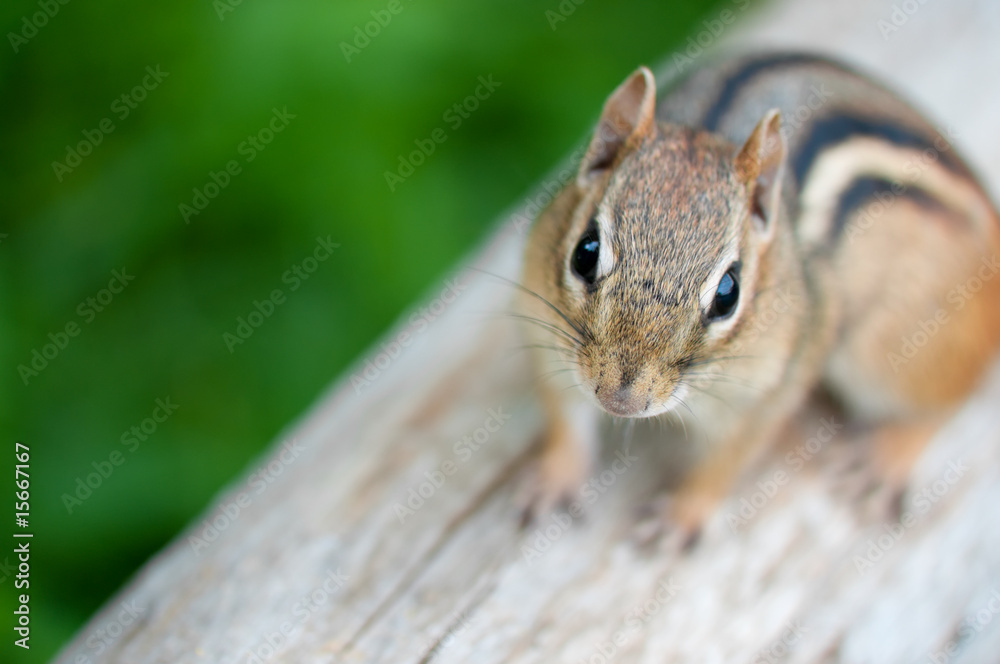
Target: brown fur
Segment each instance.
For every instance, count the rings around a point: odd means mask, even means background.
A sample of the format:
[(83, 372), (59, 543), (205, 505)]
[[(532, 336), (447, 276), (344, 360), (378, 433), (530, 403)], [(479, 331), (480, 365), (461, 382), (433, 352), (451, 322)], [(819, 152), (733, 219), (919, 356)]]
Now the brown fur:
[[(901, 198), (873, 225), (847, 242), (841, 234), (816, 243), (802, 239), (795, 215), (819, 214), (797, 198), (810, 182), (798, 182), (788, 171), (788, 145), (797, 149), (806, 139), (782, 128), (780, 114), (749, 101), (731, 111), (721, 134), (661, 121), (663, 117), (705, 114), (708, 103), (679, 103), (676, 92), (657, 108), (652, 73), (641, 68), (611, 95), (576, 182), (570, 183), (536, 221), (528, 242), (523, 279), (531, 293), (520, 300), (525, 315), (542, 322), (529, 328), (540, 374), (558, 366), (572, 369), (560, 379), (542, 382), (543, 401), (550, 423), (546, 452), (530, 506), (535, 510), (574, 493), (589, 469), (589, 447), (573, 441), (594, 436), (593, 424), (578, 406), (581, 400), (620, 416), (644, 417), (670, 411), (703, 430), (714, 445), (673, 496), (668, 519), (684, 533), (693, 534), (746, 467), (770, 442), (822, 379), (859, 418), (888, 423), (921, 414), (936, 417), (954, 407), (976, 384), (1000, 341), (1000, 273), (960, 307), (948, 297), (980, 268), (980, 258), (997, 254), (996, 214), (985, 196), (962, 209)], [(863, 108), (863, 94), (879, 101), (882, 114), (891, 96), (849, 72), (823, 62), (799, 74), (799, 89), (825, 81), (850, 99), (838, 108)], [(590, 288), (569, 268), (576, 245), (595, 216), (602, 231), (601, 252), (608, 252), (610, 269)], [(739, 261), (740, 305), (731, 319), (707, 323), (705, 301), (731, 260)], [(949, 314), (915, 356), (900, 364), (889, 356), (941, 308)], [(939, 189), (958, 179), (968, 184), (955, 199), (968, 200), (982, 191), (966, 172), (956, 167), (933, 182)], [(725, 64), (691, 79), (713, 94), (724, 88), (720, 77), (733, 68)], [(757, 117), (743, 143), (731, 142), (732, 127), (749, 127), (749, 113)], [(886, 435), (909, 459), (920, 446)], [(775, 98), (774, 82), (757, 94), (741, 93), (750, 100)], [(924, 121), (908, 109), (897, 113), (909, 127)], [(967, 218), (971, 209), (988, 210), (988, 223)], [(886, 146), (887, 164), (906, 151)], [(829, 217), (815, 227), (827, 234), (833, 226)], [(698, 94), (691, 82), (681, 85), (685, 95)], [(857, 210), (847, 218), (847, 225), (858, 222)]]

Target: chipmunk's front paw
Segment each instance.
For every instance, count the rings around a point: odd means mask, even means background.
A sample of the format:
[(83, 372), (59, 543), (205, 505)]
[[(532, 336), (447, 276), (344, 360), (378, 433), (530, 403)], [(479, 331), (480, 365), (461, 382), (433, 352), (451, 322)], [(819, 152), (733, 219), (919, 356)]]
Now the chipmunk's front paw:
[(903, 500), (907, 487), (906, 475), (888, 472), (878, 463), (866, 441), (857, 440), (848, 442), (838, 453), (828, 469), (833, 475), (833, 490), (864, 519), (879, 521), (895, 521), (900, 517)]
[(895, 521), (900, 517), (912, 467), (934, 429), (923, 423), (917, 424), (883, 426), (855, 439), (847, 441), (837, 449), (835, 458), (829, 467), (833, 474), (834, 488), (868, 518), (885, 521)]
[(677, 552), (686, 552), (695, 546), (708, 519), (718, 505), (718, 501), (708, 496), (681, 490), (675, 493), (657, 497), (640, 508), (637, 522), (633, 534), (633, 539), (639, 546), (650, 547), (657, 543), (668, 551)]
[(522, 525), (526, 525), (551, 511), (560, 504), (566, 504), (578, 499), (580, 490), (584, 483), (590, 468), (589, 458), (574, 442), (566, 437), (570, 432), (564, 429), (551, 432), (544, 444), (543, 453), (531, 470), (517, 500), (520, 510)]

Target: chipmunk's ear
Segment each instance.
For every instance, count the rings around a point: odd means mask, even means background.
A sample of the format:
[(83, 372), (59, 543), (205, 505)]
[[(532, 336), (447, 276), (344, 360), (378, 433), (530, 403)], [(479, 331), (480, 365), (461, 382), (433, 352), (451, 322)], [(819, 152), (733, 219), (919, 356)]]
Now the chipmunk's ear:
[(750, 197), (750, 211), (754, 221), (756, 221), (766, 240), (772, 237), (780, 205), (781, 185), (786, 159), (786, 144), (781, 132), (781, 117), (778, 109), (770, 109), (757, 125), (735, 159), (736, 172), (742, 181), (746, 183)]
[(647, 67), (640, 67), (613, 92), (606, 102), (595, 134), (582, 161), (578, 176), (578, 183), (582, 186), (589, 184), (599, 175), (611, 167), (625, 146), (630, 143), (636, 143), (653, 132), (654, 124), (656, 83), (652, 73)]

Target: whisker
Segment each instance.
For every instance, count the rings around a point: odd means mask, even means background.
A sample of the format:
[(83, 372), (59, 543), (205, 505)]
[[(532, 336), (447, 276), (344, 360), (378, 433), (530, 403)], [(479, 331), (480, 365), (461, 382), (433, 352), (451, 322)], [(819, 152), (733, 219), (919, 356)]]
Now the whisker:
[(760, 394), (765, 394), (764, 390), (758, 386), (735, 377), (724, 374), (711, 374), (700, 372), (687, 372), (688, 376), (699, 378), (706, 378), (718, 382), (726, 383), (753, 390)]
[(537, 378), (539, 381), (547, 379), (560, 374), (570, 372), (574, 370), (571, 368), (565, 368), (547, 372), (546, 372), (537, 376)]
[(566, 363), (582, 367), (583, 363), (577, 359), (572, 349), (542, 344), (530, 344), (511, 349), (504, 359), (510, 359), (517, 353), (537, 348), (549, 350), (558, 353), (558, 357), (549, 360), (548, 364), (561, 363)]
[(571, 352), (571, 349), (550, 344), (525, 344), (513, 348), (516, 350), (541, 349), (550, 350), (560, 352)]
[(508, 316), (527, 321), (552, 332), (560, 334), (566, 339), (572, 342), (575, 346), (579, 347), (583, 345), (583, 342), (568, 332), (548, 322), (526, 315), (509, 313)]
[(753, 388), (753, 385), (745, 382), (740, 382), (739, 379), (725, 374), (714, 374), (699, 372), (687, 372), (686, 375), (689, 379), (696, 379), (700, 384), (716, 382), (725, 383), (735, 385), (742, 387)]
[(720, 362), (747, 359), (767, 359), (762, 356), (740, 355), (736, 355), (734, 356), (726, 356), (702, 358), (697, 360), (693, 360), (677, 363), (683, 368), (690, 368)]
[(632, 443), (634, 431), (636, 423), (636, 419), (630, 419), (626, 425), (623, 437), (623, 450), (626, 455), (629, 455)]
[(470, 266), (469, 269), (491, 276), (519, 289), (529, 295), (539, 300), (552, 310), (583, 338), (589, 340), (593, 339), (592, 335), (585, 325), (578, 324), (568, 317), (561, 309), (539, 294), (519, 283), (496, 274)]
[(504, 356), (505, 361), (506, 360), (512, 359), (520, 353), (534, 349), (545, 349), (560, 353), (564, 352), (569, 353), (569, 349), (565, 349), (554, 345), (536, 344), (528, 344), (524, 345), (516, 346), (506, 349)]
[(681, 384), (700, 393), (715, 399), (732, 410), (735, 413), (739, 414), (739, 411), (731, 404), (720, 396), (708, 390), (697, 386), (692, 383), (684, 381), (679, 384)]
[[(677, 413), (672, 413), (680, 423), (685, 437), (685, 441), (689, 441), (690, 437), (687, 429), (685, 419)], [(685, 406), (684, 402), (677, 398), (678, 403)]]
[(682, 399), (677, 399), (683, 407), (693, 416), (695, 420), (698, 424), (699, 429), (703, 434), (703, 439), (706, 444), (708, 444), (708, 431), (698, 416), (692, 408)]

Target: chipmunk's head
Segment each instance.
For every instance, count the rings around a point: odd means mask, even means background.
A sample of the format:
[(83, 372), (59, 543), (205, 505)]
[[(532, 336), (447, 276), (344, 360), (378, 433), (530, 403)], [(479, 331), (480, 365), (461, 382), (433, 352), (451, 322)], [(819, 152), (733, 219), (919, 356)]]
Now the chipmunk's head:
[(578, 200), (555, 255), (560, 309), (584, 331), (573, 350), (581, 384), (610, 414), (641, 418), (666, 412), (678, 405), (695, 377), (713, 373), (712, 361), (733, 355), (750, 316), (759, 277), (766, 268), (764, 257), (775, 234), (785, 151), (777, 110), (767, 113), (741, 148), (712, 133), (656, 122), (655, 82), (651, 71), (642, 67), (610, 95), (577, 176)]

